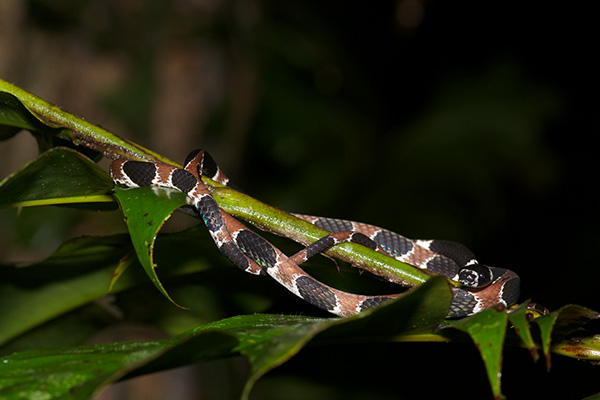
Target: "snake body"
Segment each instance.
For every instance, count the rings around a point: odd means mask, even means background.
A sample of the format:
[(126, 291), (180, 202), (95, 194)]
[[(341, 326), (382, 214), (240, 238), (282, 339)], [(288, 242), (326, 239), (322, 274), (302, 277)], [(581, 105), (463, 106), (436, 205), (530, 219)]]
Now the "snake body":
[(311, 304), (340, 316), (349, 316), (403, 295), (402, 293), (385, 295), (363, 295), (344, 292), (320, 282), (299, 267), (306, 260), (340, 243), (349, 242), (358, 243), (419, 268), (448, 277), (461, 283), (464, 287), (453, 287), (453, 299), (448, 317), (452, 318), (465, 316), (493, 307), (507, 307), (517, 301), (519, 293), (519, 278), (513, 271), (481, 265), (467, 248), (455, 242), (435, 240), (411, 240), (388, 230), (366, 224), (343, 220), (302, 215), (296, 216), (332, 232), (289, 257), (261, 236), (247, 228), (218, 205), (201, 179), (203, 175), (217, 182), (231, 186), (227, 177), (208, 153), (202, 150), (195, 150), (188, 155), (183, 169), (166, 164), (119, 159), (112, 162), (111, 175), (116, 184), (127, 187), (160, 186), (179, 190), (187, 195), (194, 209), (203, 220), (213, 240), (221, 252), (235, 265), (246, 272), (257, 275), (269, 275), (290, 291)]

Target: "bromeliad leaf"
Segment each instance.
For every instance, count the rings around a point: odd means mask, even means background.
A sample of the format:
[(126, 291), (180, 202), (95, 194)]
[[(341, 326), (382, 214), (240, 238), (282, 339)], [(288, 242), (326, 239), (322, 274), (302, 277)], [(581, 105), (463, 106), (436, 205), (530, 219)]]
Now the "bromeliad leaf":
[(185, 308), (180, 306), (170, 297), (157, 276), (153, 259), (154, 246), (157, 234), (163, 225), (177, 208), (187, 205), (187, 196), (178, 190), (155, 187), (131, 188), (122, 188), (116, 187), (115, 195), (121, 207), (131, 238), (137, 256), (144, 269), (154, 284), (165, 297), (178, 307)]

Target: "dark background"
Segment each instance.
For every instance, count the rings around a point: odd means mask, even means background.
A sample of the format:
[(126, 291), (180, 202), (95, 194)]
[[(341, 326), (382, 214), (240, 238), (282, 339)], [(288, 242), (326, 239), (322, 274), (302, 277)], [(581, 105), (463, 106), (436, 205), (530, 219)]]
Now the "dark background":
[[(2, 78), (118, 134), (181, 162), (192, 148), (207, 148), (236, 184), (263, 201), (286, 210), (362, 221), (379, 225), (413, 238), (442, 238), (460, 241), (470, 247), (483, 263), (514, 269), (522, 278), (522, 299), (531, 299), (553, 310), (571, 302), (599, 310), (596, 288), (600, 275), (597, 265), (597, 119), (591, 117), (597, 109), (597, 35), (589, 2), (381, 1), (377, 2), (179, 1), (30, 1), (4, 1), (0, 13), (0, 74)], [(426, 396), (450, 392), (468, 398), (487, 396), (485, 374), (474, 348), (459, 345), (403, 344), (365, 345), (310, 349), (271, 375), (272, 382), (301, 374), (328, 398), (366, 394), (392, 399), (417, 387)], [(598, 367), (557, 357), (551, 375), (545, 374), (542, 363), (533, 364), (525, 350), (511, 349), (506, 354), (503, 383), (509, 398), (532, 396), (539, 391), (563, 398), (580, 398), (600, 391), (593, 383)], [(1, 258), (17, 259), (51, 251), (66, 238), (83, 233), (106, 233), (106, 217), (78, 216), (68, 221), (39, 220), (33, 210), (27, 225), (3, 211), (0, 217)], [(6, 176), (35, 155), (34, 140), (23, 134), (0, 146), (0, 176)]]

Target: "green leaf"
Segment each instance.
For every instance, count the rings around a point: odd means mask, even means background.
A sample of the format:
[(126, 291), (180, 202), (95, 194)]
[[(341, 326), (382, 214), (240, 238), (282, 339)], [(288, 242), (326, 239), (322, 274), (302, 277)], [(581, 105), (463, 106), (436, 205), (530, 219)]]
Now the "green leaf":
[(241, 353), (246, 356), (250, 364), (250, 375), (244, 388), (243, 398), (247, 397), (256, 381), (268, 371), (286, 362), (319, 333), (337, 323), (335, 319), (324, 319), (307, 317), (264, 315), (249, 315), (227, 319), (225, 323), (219, 322), (210, 325), (209, 327), (226, 327), (228, 333), (233, 334), (240, 342), (238, 348)]
[(70, 149), (57, 147), (45, 152), (38, 158), (4, 180), (0, 184), (0, 207), (19, 207), (60, 204), (114, 202), (109, 194), (114, 184), (107, 173), (82, 154)]
[(98, 393), (100, 389), (109, 383), (114, 381), (137, 366), (154, 358), (166, 351), (167, 344), (160, 342), (133, 342), (131, 343), (118, 343), (67, 349), (29, 351), (15, 354), (0, 359), (0, 397), (7, 399), (33, 399), (37, 398), (52, 399), (88, 399)]
[(552, 340), (561, 340), (565, 337), (575, 333), (581, 332), (585, 325), (591, 321), (596, 320), (600, 318), (600, 314), (595, 311), (579, 305), (567, 305), (562, 307), (557, 311), (558, 315), (552, 334)]
[[(600, 335), (594, 334), (587, 336), (581, 336), (587, 333), (589, 335), (586, 325), (590, 322), (594, 320), (600, 319), (600, 314), (593, 310), (577, 305), (567, 305), (558, 310), (558, 316), (554, 324), (554, 328), (552, 332), (552, 341), (551, 350), (552, 352), (584, 360), (596, 361), (600, 360)], [(548, 357), (548, 367), (550, 366)]]
[(549, 371), (551, 366), (550, 351), (551, 338), (552, 330), (558, 316), (558, 312), (556, 311), (545, 316), (535, 319), (534, 322), (538, 325), (540, 332), (540, 336), (542, 348), (543, 353), (545, 357), (547, 370)]
[[(269, 370), (283, 363), (299, 351), (300, 347), (318, 334), (319, 343), (336, 343), (341, 340), (348, 341), (361, 341), (377, 338), (391, 338), (399, 335), (418, 334), (425, 331), (429, 332), (436, 329), (444, 319), (449, 309), (451, 298), (451, 292), (445, 279), (438, 277), (427, 282), (416, 290), (410, 291), (404, 296), (396, 300), (388, 302), (380, 306), (357, 315), (341, 319), (308, 319), (309, 325), (303, 323), (286, 335), (286, 343), (279, 338), (275, 343), (270, 343), (266, 346), (250, 348), (242, 352), (251, 360), (251, 374), (244, 393), (248, 394), (252, 385)], [(298, 317), (297, 321), (304, 321), (304, 317), (280, 316), (278, 320), (292, 321)]]
[(542, 347), (546, 362), (546, 367), (549, 371), (551, 367), (551, 358), (550, 356), (552, 340), (561, 340), (572, 333), (577, 331), (590, 321), (599, 318), (599, 314), (597, 312), (578, 305), (567, 305), (547, 315), (533, 320), (539, 328)]
[(187, 205), (187, 196), (180, 191), (174, 189), (155, 187), (131, 188), (122, 188), (116, 187), (115, 195), (121, 207), (131, 238), (137, 256), (145, 271), (159, 291), (174, 304), (180, 307), (170, 296), (160, 281), (156, 272), (153, 257), (155, 240), (159, 230), (177, 208)]
[(134, 374), (146, 373), (238, 354), (246, 355), (252, 365), (257, 367), (254, 372), (274, 367), (294, 354), (318, 332), (336, 321), (304, 317), (290, 317), (263, 315), (249, 315), (227, 319), (203, 326), (170, 339), (155, 341), (116, 343), (67, 349), (28, 351), (11, 355), (0, 359), (0, 398), (35, 398), (43, 393), (49, 399), (65, 398), (88, 399), (108, 384), (139, 368), (143, 368)]
[(529, 323), (527, 317), (527, 307), (529, 303), (528, 301), (519, 305), (516, 309), (512, 310), (508, 316), (509, 320), (513, 325), (515, 331), (523, 344), (530, 352), (534, 361), (539, 360), (539, 355), (536, 348), (536, 345), (532, 337)]
[[(161, 342), (155, 347), (145, 342), (139, 343), (140, 353), (135, 353), (135, 346), (120, 348), (131, 356), (118, 358), (119, 348), (110, 346), (67, 350), (48, 354), (29, 352), (30, 361), (40, 361), (41, 368), (59, 359), (54, 369), (64, 376), (52, 375), (53, 370), (44, 371), (41, 377), (47, 388), (59, 388), (59, 397), (94, 393), (104, 385), (134, 370), (138, 373), (148, 370), (216, 357), (245, 354), (251, 362), (253, 372), (245, 393), (256, 379), (270, 369), (286, 361), (314, 337), (322, 343), (338, 340), (389, 338), (396, 340), (460, 340), (465, 335), (438, 334), (435, 328), (447, 310), (449, 290), (446, 281), (432, 279), (420, 288), (399, 300), (354, 317), (343, 319), (313, 319), (301, 317), (248, 316), (222, 321), (199, 328), (196, 340), (192, 333), (169, 341)], [(98, 242), (87, 242), (91, 249), (77, 248), (70, 243), (46, 262), (27, 268), (2, 268), (0, 283), (0, 298), (4, 299), (0, 312), (0, 340), (9, 340), (51, 318), (65, 313), (104, 294), (108, 273), (112, 271), (120, 258), (130, 250), (128, 239), (123, 239), (119, 245), (110, 245), (105, 249), (95, 246)], [(0, 140), (10, 137), (20, 128), (31, 129), (43, 150), (61, 142), (80, 149), (87, 148), (99, 151), (108, 157), (173, 162), (136, 144), (120, 138), (24, 91), (0, 80), (0, 123), (10, 128), (0, 131)], [(74, 192), (77, 203), (87, 195), (77, 192), (80, 182), (63, 187), (68, 160), (45, 161), (41, 164), (46, 167), (30, 173), (20, 171), (0, 184), (0, 199), (10, 206), (68, 203)], [(584, 336), (581, 332), (587, 322), (598, 317), (596, 313), (578, 306), (570, 306), (534, 321), (540, 328), (542, 346), (549, 367), (551, 351), (579, 358), (598, 359), (597, 335)], [(289, 215), (224, 187), (213, 191), (215, 198), (226, 211), (302, 243), (308, 243), (326, 233)], [(468, 333), (479, 348), (488, 372), (494, 395), (500, 396), (500, 365), (507, 320), (506, 314), (490, 310), (467, 319), (443, 324)], [(351, 244), (345, 244), (327, 253), (367, 267), (393, 280), (398, 277), (418, 286), (429, 278), (422, 272)], [(154, 269), (153, 249), (158, 227), (136, 229), (136, 250), (146, 272), (166, 295)], [(187, 233), (176, 238), (187, 245), (178, 247), (177, 240), (164, 239), (168, 263), (160, 261), (160, 251), (155, 255), (159, 265), (169, 265), (162, 276), (177, 272), (189, 273), (190, 269), (169, 261), (191, 252), (194, 236)], [(0, 381), (0, 395), (15, 395), (19, 389), (27, 395), (36, 395), (36, 381), (20, 381), (13, 375), (14, 380)], [(530, 331), (521, 308), (509, 317), (523, 343), (533, 351)], [(172, 211), (175, 203), (160, 210), (132, 218), (141, 224), (151, 222), (161, 226)], [(44, 173), (57, 166), (54, 177), (47, 176), (41, 183), (52, 182), (61, 193), (51, 192), (44, 193), (35, 173)], [(140, 281), (130, 276), (136, 269), (130, 267), (119, 281), (116, 290)], [(72, 356), (78, 370), (70, 371), (60, 354)], [(33, 196), (6, 201), (4, 194), (15, 196), (32, 189)], [(111, 368), (93, 371), (86, 366), (95, 360)], [(81, 174), (83, 181), (96, 175), (83, 167)], [(135, 207), (144, 202), (134, 198), (127, 206)], [(21, 377), (26, 377), (26, 366), (24, 362)], [(78, 364), (81, 355), (91, 357)], [(32, 389), (18, 385), (31, 383)], [(66, 386), (73, 390), (60, 392)], [(193, 343), (204, 344), (195, 349)], [(102, 172), (102, 179), (109, 178)]]
[[(159, 161), (174, 165), (178, 164), (136, 144), (122, 139), (27, 92), (0, 79), (0, 93), (11, 101), (6, 101), (3, 108), (0, 103), (0, 112), (13, 112), (18, 109), (19, 120), (30, 121), (32, 129), (45, 130), (49, 135), (71, 141), (80, 148), (87, 147), (101, 152), (106, 156), (112, 159), (125, 157), (129, 159)], [(264, 212), (260, 202), (250, 198), (246, 198), (238, 192), (227, 193), (228, 188), (224, 188), (224, 194), (213, 193), (218, 203), (228, 212), (237, 217), (241, 217), (261, 226), (265, 226), (277, 232), (276, 228), (286, 228), (285, 235), (299, 242), (299, 236), (304, 236), (304, 242), (314, 241), (328, 232), (282, 212), (266, 205)], [(411, 285), (419, 285), (430, 277), (419, 270), (353, 243), (347, 243), (330, 250), (329, 254), (339, 254), (342, 258), (361, 266), (367, 266), (393, 281)], [(6, 118), (3, 123), (18, 125), (12, 118)], [(263, 212), (272, 213), (265, 219)], [(273, 221), (274, 227), (269, 226)]]
[[(50, 320), (107, 295), (109, 286), (116, 267), (122, 258), (133, 251), (129, 235), (121, 234), (112, 236), (98, 237), (84, 237), (73, 239), (65, 243), (52, 255), (46, 260), (27, 266), (0, 265), (0, 298), (2, 302), (0, 309), (0, 346)], [(173, 276), (193, 273), (205, 270), (213, 264), (206, 261), (207, 256), (219, 256), (204, 228), (200, 227), (175, 234), (161, 235), (156, 257), (161, 262), (170, 266), (163, 271), (162, 276)], [(129, 268), (112, 288), (114, 294), (138, 284), (147, 282), (147, 276), (136, 263), (134, 268)], [(215, 249), (214, 253), (207, 251)]]
[(468, 333), (475, 344), (481, 355), (485, 365), (493, 394), (495, 398), (501, 398), (501, 389), (500, 385), (501, 375), (501, 368), (503, 347), (508, 318), (506, 311), (498, 311), (493, 309), (489, 309), (458, 321), (450, 325), (451, 327), (462, 331)]
[(347, 329), (354, 333), (360, 332), (360, 338), (389, 338), (390, 334), (396, 335), (430, 333), (435, 332), (447, 316), (452, 298), (452, 293), (446, 279), (442, 277), (433, 277), (417, 289), (408, 291), (399, 300), (376, 309), (368, 318), (359, 318), (340, 327), (340, 331), (332, 330), (334, 334), (341, 335)]
[[(65, 243), (58, 251), (45, 261), (31, 266), (17, 268), (6, 266), (0, 267), (0, 296), (2, 303), (0, 310), (0, 345), (51, 319), (105, 295), (114, 268), (120, 257), (131, 248), (125, 235), (118, 236), (101, 238), (78, 238)], [(132, 282), (124, 279), (115, 290), (121, 290)]]
[[(450, 304), (446, 294), (450, 292), (444, 279), (436, 278), (402, 298), (361, 314), (346, 318), (317, 318), (301, 316), (266, 315), (249, 315), (233, 317), (201, 326), (170, 339), (138, 342), (118, 343), (62, 349), (27, 351), (0, 358), (0, 397), (5, 398), (17, 397), (32, 398), (44, 390), (49, 398), (62, 398), (85, 399), (99, 392), (102, 388), (128, 374), (136, 375), (239, 354), (244, 355), (250, 363), (250, 374), (242, 397), (247, 397), (253, 385), (262, 375), (293, 357), (311, 340), (319, 338), (319, 342), (353, 338), (363, 341), (370, 327), (377, 326), (376, 334), (391, 337), (395, 335), (421, 331), (428, 325), (435, 325), (444, 317)], [(401, 316), (405, 313), (404, 320), (413, 322), (399, 324), (391, 316)], [(436, 304), (430, 300), (439, 296), (447, 299)], [(32, 369), (36, 371), (35, 377), (31, 373)]]
[[(8, 139), (22, 129), (26, 129), (32, 132), (38, 143), (38, 147), (41, 152), (48, 150), (55, 147), (68, 147), (73, 148), (77, 147), (69, 131), (61, 128), (59, 125), (55, 125), (33, 113), (15, 96), (5, 92), (0, 92), (0, 140)], [(102, 157), (99, 153), (90, 149), (79, 147), (78, 151), (83, 153), (97, 161)], [(4, 82), (0, 80), (0, 88)]]

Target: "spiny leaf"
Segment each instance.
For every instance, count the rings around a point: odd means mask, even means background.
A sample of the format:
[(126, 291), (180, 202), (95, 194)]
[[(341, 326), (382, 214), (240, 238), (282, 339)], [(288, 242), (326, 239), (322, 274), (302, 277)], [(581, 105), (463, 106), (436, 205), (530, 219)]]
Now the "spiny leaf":
[(529, 323), (527, 319), (527, 307), (530, 302), (524, 302), (515, 309), (511, 311), (508, 317), (521, 341), (523, 344), (530, 352), (534, 361), (539, 360), (539, 355), (532, 337)]
[(169, 295), (156, 274), (156, 266), (153, 259), (154, 247), (157, 234), (163, 225), (176, 209), (187, 204), (187, 196), (178, 190), (164, 188), (150, 187), (126, 189), (116, 187), (115, 195), (121, 207), (131, 238), (137, 256), (144, 269), (154, 284), (164, 296), (168, 298), (172, 303), (180, 307)]
[(489, 309), (458, 321), (452, 324), (451, 327), (460, 330), (469, 334), (479, 351), (485, 364), (494, 397), (501, 398), (501, 390), (500, 386), (502, 355), (508, 317), (505, 311), (498, 311), (493, 309)]

